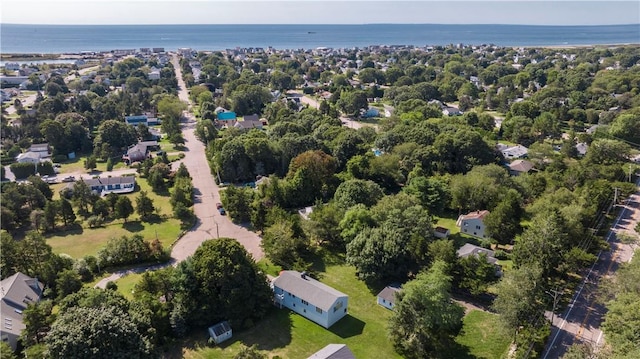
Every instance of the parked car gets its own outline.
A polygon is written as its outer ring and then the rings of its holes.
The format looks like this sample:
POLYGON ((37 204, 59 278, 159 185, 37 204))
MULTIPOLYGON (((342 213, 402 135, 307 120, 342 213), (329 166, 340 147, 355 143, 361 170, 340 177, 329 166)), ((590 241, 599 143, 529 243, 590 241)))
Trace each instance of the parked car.
POLYGON ((75 176, 67 176, 62 179, 62 182, 74 182, 76 180, 75 176))
POLYGON ((226 213, 226 212, 221 203, 216 203, 216 207, 218 210, 220 214, 221 215, 225 215, 226 213))

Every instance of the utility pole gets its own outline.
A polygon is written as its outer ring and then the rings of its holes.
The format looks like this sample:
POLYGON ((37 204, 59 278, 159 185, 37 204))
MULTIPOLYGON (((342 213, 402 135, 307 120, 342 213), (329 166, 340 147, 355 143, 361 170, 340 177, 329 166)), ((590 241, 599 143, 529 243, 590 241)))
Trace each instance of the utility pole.
POLYGON ((553 299, 553 303, 551 321, 552 326, 553 326, 554 316, 556 307, 562 293, 563 292, 556 289, 550 289, 552 290, 545 291, 545 293, 550 295, 553 299))
POLYGON ((632 182, 632 164, 629 164, 629 172, 628 176, 629 182, 632 182))

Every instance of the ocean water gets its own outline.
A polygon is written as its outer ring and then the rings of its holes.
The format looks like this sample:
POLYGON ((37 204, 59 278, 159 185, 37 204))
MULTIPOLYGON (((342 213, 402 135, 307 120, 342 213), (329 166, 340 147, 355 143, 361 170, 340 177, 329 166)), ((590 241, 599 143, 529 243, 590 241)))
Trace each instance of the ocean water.
POLYGON ((342 25, 90 25, 30 25, 0 24, 0 53, 58 53, 88 51, 106 51, 116 49, 135 49, 143 47, 162 47, 169 51, 186 46, 198 50, 218 50, 240 47, 273 47, 279 49, 290 49, 323 47, 344 48, 374 45, 412 45, 421 46, 430 45, 467 44, 471 45, 492 44, 503 46, 568 46, 572 45, 640 43, 640 24, 603 26, 549 26, 398 24, 342 25))

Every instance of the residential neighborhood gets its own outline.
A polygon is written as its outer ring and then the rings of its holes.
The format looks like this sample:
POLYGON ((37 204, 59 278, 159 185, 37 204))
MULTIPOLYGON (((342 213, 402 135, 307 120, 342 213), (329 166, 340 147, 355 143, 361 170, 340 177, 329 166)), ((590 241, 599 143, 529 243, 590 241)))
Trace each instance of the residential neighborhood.
POLYGON ((589 270, 602 256, 610 269, 621 259, 630 260, 637 236, 637 177, 640 135, 637 86, 640 64, 637 46, 555 48, 455 44, 443 46, 377 45, 363 47, 291 49, 263 46, 210 51, 191 48, 141 47, 63 54, 74 62, 47 66, 5 62, 2 78, 2 248, 2 287, 3 340, 20 357, 42 352, 53 357, 74 357, 73 351, 94 348, 89 338, 74 340, 65 328, 101 330, 113 353, 135 353, 141 357, 231 358, 249 352, 267 358, 396 358, 443 357, 520 358, 540 351, 562 331, 569 313, 581 313, 562 352, 581 350, 580 342, 621 358, 634 353, 616 345, 618 330, 612 323, 618 314, 614 293, 595 319, 589 301, 572 309, 589 270), (21 320, 36 314, 42 321, 21 320))

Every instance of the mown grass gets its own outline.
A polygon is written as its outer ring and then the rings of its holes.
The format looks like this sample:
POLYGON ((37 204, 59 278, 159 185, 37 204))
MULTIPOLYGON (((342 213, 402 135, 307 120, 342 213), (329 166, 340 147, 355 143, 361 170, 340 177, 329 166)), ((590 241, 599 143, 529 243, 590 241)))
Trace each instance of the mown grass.
POLYGON ((469 353, 472 358, 485 359, 500 359, 505 357, 511 341, 508 335, 501 330, 498 316, 494 314, 478 310, 473 310, 466 315, 464 319, 463 329, 460 335, 456 338, 456 342, 464 347, 468 348, 469 353))
MULTIPOLYGON (((80 258, 86 255, 96 255, 101 248, 105 246, 110 238, 126 235, 141 234, 145 240, 159 239, 166 250, 177 238, 181 231, 179 219, 171 218, 172 210, 169 195, 160 195, 153 192, 145 179, 137 178, 137 192, 122 195, 129 197, 135 209, 135 198, 139 195, 139 191, 144 190, 153 201, 158 217, 150 222, 142 222, 136 213, 128 218, 127 223, 120 219, 114 220, 98 228, 89 228, 82 216, 77 215, 77 225, 66 231, 56 232, 47 236, 47 243, 52 246, 54 252, 67 254, 75 258, 80 258)), ((59 198, 59 191, 68 184, 53 184, 54 198, 59 198)))
MULTIPOLYGON (((331 343, 346 343, 357 358, 399 358, 387 338, 386 324, 391 312, 376 304, 376 295, 362 282, 356 278, 354 268, 342 263, 328 265, 320 273, 319 280, 349 295, 349 314, 328 330, 301 316, 293 313, 286 309, 274 309, 269 315, 250 330, 235 333, 230 342, 212 348, 206 346, 206 333, 198 333, 193 336, 187 348, 183 348, 183 357, 192 359, 209 358, 233 358, 243 344, 248 346, 256 344, 260 350, 266 351, 270 357, 279 356, 283 358, 305 358, 331 343)), ((272 274, 277 268, 273 266, 264 267, 272 274)))

